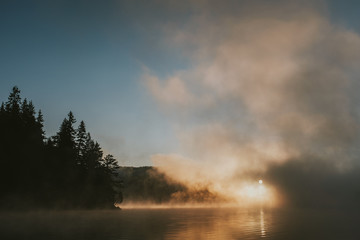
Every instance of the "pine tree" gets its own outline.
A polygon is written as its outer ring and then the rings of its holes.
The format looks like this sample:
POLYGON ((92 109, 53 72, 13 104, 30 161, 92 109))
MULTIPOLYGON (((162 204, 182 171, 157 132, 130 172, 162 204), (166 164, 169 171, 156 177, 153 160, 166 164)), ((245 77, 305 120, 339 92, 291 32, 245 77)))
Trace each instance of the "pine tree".
POLYGON ((57 181, 58 188, 59 190, 58 194, 67 199, 67 203, 70 204, 74 203, 78 197, 78 193, 80 182, 79 175, 79 170, 77 167, 77 156, 75 139, 76 135, 73 125, 76 121, 72 113, 73 112, 69 112, 68 117, 64 119, 57 134, 53 139, 55 140, 55 147, 53 155, 53 158, 57 167, 55 170, 58 176, 57 181))
POLYGON ((86 153, 86 144, 88 135, 87 135, 84 121, 81 121, 76 131, 76 146, 78 158, 78 164, 79 164, 84 167, 86 166, 86 164, 84 158, 84 157, 86 153))
POLYGON ((106 155, 103 161, 103 166, 105 167, 106 171, 110 173, 111 174, 115 174, 116 172, 119 168, 119 166, 116 160, 113 156, 114 155, 109 154, 107 155, 106 155))
POLYGON ((5 105, 5 107, 7 111, 15 114, 19 113, 20 109, 21 98, 20 95, 20 91, 17 86, 14 86, 11 93, 10 94, 8 98, 8 100, 5 105))
POLYGON ((43 126, 44 121, 42 113, 41 109, 40 111, 39 109, 38 114, 36 118, 36 122, 38 127, 41 131, 39 132, 41 136, 43 142, 44 142, 45 136, 45 131, 43 130, 44 124, 43 126))
POLYGON ((35 108, 32 102, 33 101, 29 101, 29 103, 26 98, 25 98, 22 103, 21 108, 21 116, 23 120, 30 124, 35 122, 35 108))
POLYGON ((76 121, 71 111, 70 111, 67 118, 64 119, 60 127, 59 131, 55 137, 55 139, 56 143, 59 148, 66 148, 70 151, 75 151, 75 144, 76 132, 73 126, 73 125, 76 121))
POLYGON ((114 197, 114 202, 119 203, 123 201, 122 191, 121 193, 123 187, 123 183, 118 173, 119 166, 115 158, 111 154, 107 154, 103 160, 103 164, 105 171, 107 175, 107 184, 111 186, 113 191, 108 194, 112 194, 114 197))
POLYGON ((92 169, 98 168, 102 165, 101 164, 103 153, 99 144, 92 139, 91 138, 90 134, 88 133, 87 137, 86 148, 86 152, 84 156, 85 158, 86 165, 89 171, 91 172, 94 170, 92 169))

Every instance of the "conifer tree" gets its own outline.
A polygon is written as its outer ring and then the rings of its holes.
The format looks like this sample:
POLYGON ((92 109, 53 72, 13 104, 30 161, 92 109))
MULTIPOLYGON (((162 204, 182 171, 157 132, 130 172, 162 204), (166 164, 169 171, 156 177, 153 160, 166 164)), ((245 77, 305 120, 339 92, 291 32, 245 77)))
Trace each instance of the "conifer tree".
POLYGON ((43 142, 45 138, 45 131, 43 130, 44 124, 43 126, 44 121, 43 117, 42 112, 43 111, 39 110, 36 118, 36 122, 38 127, 41 131, 40 132, 42 140, 43 142))
POLYGON ((6 110, 9 112, 16 114, 20 111, 20 104, 21 102, 20 91, 17 86, 14 86, 11 93, 10 94, 8 98, 8 100, 5 105, 6 106, 6 110))
POLYGON ((119 166, 116 160, 113 156, 114 155, 109 154, 107 155, 106 155, 103 161, 103 164, 106 170, 111 174, 115 174, 116 172, 119 168, 119 166))
POLYGON ((86 166, 85 159, 84 159, 86 152, 86 147, 87 137, 86 129, 84 121, 81 121, 76 131, 76 146, 78 158, 78 164, 79 164, 84 167, 86 166))
POLYGON ((71 111, 70 111, 67 118, 64 119, 60 127, 59 131, 55 137, 55 140, 58 147, 63 149, 67 148, 69 152, 70 151, 74 151, 75 149, 75 143, 76 133, 73 125, 76 121, 71 111))

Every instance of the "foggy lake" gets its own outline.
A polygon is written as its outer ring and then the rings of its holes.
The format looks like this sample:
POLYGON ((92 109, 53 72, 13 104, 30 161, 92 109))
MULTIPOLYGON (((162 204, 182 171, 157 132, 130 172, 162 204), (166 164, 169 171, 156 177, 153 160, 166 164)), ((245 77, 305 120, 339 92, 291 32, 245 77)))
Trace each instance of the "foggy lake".
POLYGON ((265 239, 359 239, 360 234, 356 230, 360 218, 354 213, 335 211, 317 211, 273 209, 251 209, 251 210, 223 208, 211 209, 196 209, 187 208, 183 209, 126 209, 110 211, 79 211, 45 212, 29 212, 25 213, 15 212, 1 213, 0 218, 0 239, 100 239, 104 240, 131 239, 265 239))

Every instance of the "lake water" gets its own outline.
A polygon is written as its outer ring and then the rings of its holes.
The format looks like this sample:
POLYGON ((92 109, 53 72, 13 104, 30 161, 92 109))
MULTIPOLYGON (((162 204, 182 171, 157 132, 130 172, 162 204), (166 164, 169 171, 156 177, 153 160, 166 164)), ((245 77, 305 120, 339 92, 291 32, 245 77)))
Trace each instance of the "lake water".
POLYGON ((360 217, 353 212, 329 211, 290 210, 274 209, 255 209, 247 210, 241 209, 216 209, 125 209, 117 211, 75 211, 53 212, 0 213, 0 239, 48 239, 80 239, 93 240, 148 239, 197 239, 218 239, 222 240, 233 239, 330 239, 338 240, 353 239, 360 239, 359 227, 360 217))

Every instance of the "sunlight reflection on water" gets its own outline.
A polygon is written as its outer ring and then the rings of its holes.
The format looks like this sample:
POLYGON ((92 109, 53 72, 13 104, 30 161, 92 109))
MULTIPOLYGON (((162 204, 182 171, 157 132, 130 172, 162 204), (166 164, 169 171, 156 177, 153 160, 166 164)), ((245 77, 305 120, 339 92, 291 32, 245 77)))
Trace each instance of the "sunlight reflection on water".
POLYGON ((261 237, 266 237, 265 223, 264 218, 264 212, 262 208, 260 211, 260 221, 261 233, 261 237))
POLYGON ((239 238, 244 239, 251 239, 255 237, 266 237, 265 222, 265 218, 263 210, 259 211, 241 211, 233 209, 221 209, 223 210, 215 209, 182 209, 175 213, 170 219, 170 223, 167 227, 165 235, 165 239, 235 239, 239 238))
POLYGON ((357 215, 339 212, 297 211, 274 209, 233 209, 229 208, 197 209, 192 208, 184 209, 125 209, 117 211, 72 211, 58 212, 0 213, 0 239, 72 239, 76 240, 83 239, 95 240, 146 239, 220 239, 224 240, 231 239, 349 239, 359 239, 356 232, 358 219, 357 215))

